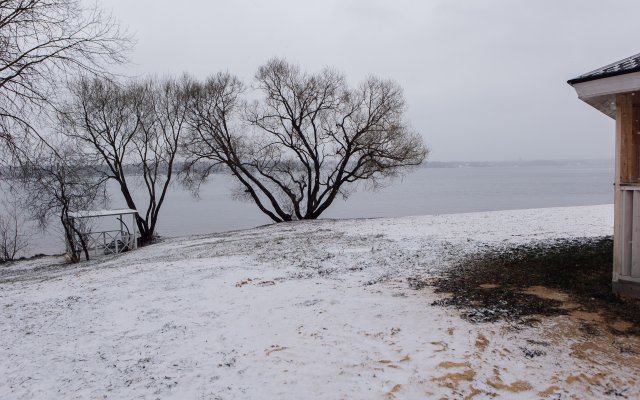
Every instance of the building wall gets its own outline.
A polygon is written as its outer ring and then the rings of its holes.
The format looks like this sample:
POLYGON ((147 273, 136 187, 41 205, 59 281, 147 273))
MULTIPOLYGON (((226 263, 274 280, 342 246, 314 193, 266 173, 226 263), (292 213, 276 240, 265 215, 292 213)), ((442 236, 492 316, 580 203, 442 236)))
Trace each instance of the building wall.
POLYGON ((640 93, 634 92, 616 94, 616 140, 615 189, 614 245, 613 288, 617 293, 640 297, 640 93))

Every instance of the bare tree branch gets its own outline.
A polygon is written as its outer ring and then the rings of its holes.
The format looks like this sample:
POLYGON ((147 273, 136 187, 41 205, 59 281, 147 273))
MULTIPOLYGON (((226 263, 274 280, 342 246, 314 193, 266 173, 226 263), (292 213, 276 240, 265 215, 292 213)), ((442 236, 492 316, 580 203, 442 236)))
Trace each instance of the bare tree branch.
POLYGON ((80 0, 0 0, 0 147, 22 160, 21 154, 15 152, 30 147, 34 141, 47 144, 38 128, 51 110, 55 110, 58 97, 69 77, 77 78, 78 73, 109 77, 107 67, 124 62, 132 41, 113 18, 96 7, 86 8, 80 0))

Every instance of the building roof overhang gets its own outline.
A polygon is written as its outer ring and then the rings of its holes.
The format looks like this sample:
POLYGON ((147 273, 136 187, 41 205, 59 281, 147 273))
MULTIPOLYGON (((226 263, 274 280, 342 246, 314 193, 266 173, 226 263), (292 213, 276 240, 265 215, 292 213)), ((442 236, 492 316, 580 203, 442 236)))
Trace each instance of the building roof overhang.
POLYGON ((579 98, 590 105, 612 118, 615 118, 615 94, 640 91, 640 72, 634 72, 632 73, 572 84, 579 98))
POLYGON ((640 54, 637 54, 606 66, 595 70, 568 81, 569 84, 574 87, 579 98, 610 117, 615 119, 615 98, 616 94, 640 91, 640 54))

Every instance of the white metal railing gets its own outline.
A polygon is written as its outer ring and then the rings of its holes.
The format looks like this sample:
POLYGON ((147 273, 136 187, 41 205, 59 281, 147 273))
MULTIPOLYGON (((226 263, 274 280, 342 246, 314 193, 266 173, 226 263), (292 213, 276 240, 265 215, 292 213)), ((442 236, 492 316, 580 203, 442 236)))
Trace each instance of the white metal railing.
MULTIPOLYGON (((94 258, 97 256, 113 254, 118 254, 135 248, 135 235, 129 233, 125 231, 117 230, 110 231, 106 231, 92 232, 83 234, 83 238, 86 244, 88 253, 94 258)), ((80 241, 77 241, 78 250, 82 255, 83 251, 81 247, 80 241)))
POLYGON ((132 250, 137 248, 137 211, 133 209, 118 209, 114 210, 82 210, 68 213, 69 219, 65 222, 70 225, 75 232, 81 231, 83 232, 66 239, 68 252, 73 252, 80 255, 81 259, 84 252, 82 245, 83 241, 87 249, 87 258, 94 258, 98 256, 121 253, 125 251, 132 250), (96 219, 101 219, 114 216, 119 223, 119 229, 99 231, 92 232, 90 228, 92 224, 83 221, 92 221, 96 219), (128 216, 131 218, 131 225, 126 224, 123 217, 128 216), (128 231, 131 226, 132 232, 128 231))

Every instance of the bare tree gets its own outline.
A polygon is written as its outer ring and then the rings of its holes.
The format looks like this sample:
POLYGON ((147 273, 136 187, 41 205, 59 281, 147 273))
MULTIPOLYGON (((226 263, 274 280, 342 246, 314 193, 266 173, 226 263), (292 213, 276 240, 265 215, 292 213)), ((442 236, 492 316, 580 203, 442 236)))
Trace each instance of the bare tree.
POLYGON ((104 76, 108 65, 125 61, 124 55, 131 42, 130 38, 123 33, 115 21, 96 7, 90 8, 83 6, 81 0, 0 0, 0 147, 21 159, 34 141, 42 140, 37 120, 53 108, 62 83, 69 77, 82 73, 104 76))
POLYGON ((347 197, 358 180, 378 185, 384 180, 422 163, 428 152, 420 135, 412 131, 404 120, 405 103, 401 88, 394 82, 371 77, 356 88, 350 88, 342 75, 330 69, 314 74, 302 73, 298 67, 283 60, 273 59, 257 70, 254 84, 262 95, 261 99, 246 105, 241 99, 245 86, 235 77, 223 72, 197 85, 190 115, 190 129, 185 148, 189 158, 186 167, 187 181, 196 185, 206 179, 216 166, 223 165, 237 178, 246 196, 254 201, 260 209, 275 222, 317 218, 330 206, 337 196, 347 197))
POLYGON ((74 246, 68 247, 68 253, 72 262, 79 261, 83 252, 86 259, 89 259, 88 247, 85 239, 83 227, 76 224, 70 216, 71 212, 81 210, 91 209, 97 204, 105 201, 104 178, 92 173, 92 170, 76 147, 67 144, 63 147, 53 146, 36 155, 28 157, 29 162, 22 165, 22 189, 24 193, 24 203, 33 218, 43 229, 47 227, 52 217, 57 217, 62 226, 67 243, 80 243, 80 250, 74 246))
POLYGON ((24 232, 24 226, 26 223, 26 219, 18 206, 15 197, 7 200, 2 200, 2 208, 3 212, 0 216, 0 263, 14 260, 16 256, 28 247, 29 243, 29 237, 24 232))
POLYGON ((84 143, 85 154, 98 173, 118 183, 120 191, 128 207, 139 211, 136 220, 142 243, 147 243, 153 239, 161 209, 172 181, 175 160, 186 121, 192 83, 186 76, 181 79, 149 79, 122 85, 106 79, 82 80, 72 88, 73 97, 61 114, 67 136, 84 143), (138 207, 134 190, 138 185, 143 188, 142 208, 138 207))
POLYGON ((132 84, 130 91, 141 93, 136 104, 136 115, 139 122, 139 129, 133 140, 133 144, 135 155, 133 159, 144 183, 147 197, 146 208, 144 216, 139 218, 141 235, 143 243, 150 241, 155 233, 160 212, 173 179, 176 159, 182 142, 182 137, 187 126, 187 117, 191 101, 194 83, 186 74, 179 79, 170 78, 160 79, 150 79, 132 84))

